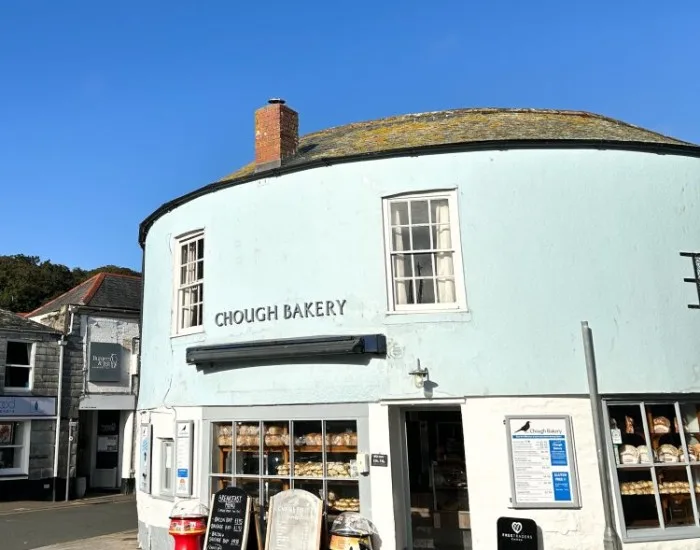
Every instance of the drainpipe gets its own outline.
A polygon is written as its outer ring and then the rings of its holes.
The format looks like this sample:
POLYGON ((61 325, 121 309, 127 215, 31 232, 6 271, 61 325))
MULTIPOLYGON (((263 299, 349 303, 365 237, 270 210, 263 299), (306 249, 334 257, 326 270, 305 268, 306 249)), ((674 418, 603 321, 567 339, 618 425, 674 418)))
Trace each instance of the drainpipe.
MULTIPOLYGON (((54 446, 54 462, 53 475, 54 479, 52 492, 53 502, 56 502, 56 481, 58 477, 58 468, 61 424, 63 389, 63 379, 64 367, 65 349, 67 344, 66 335, 62 334, 58 344, 60 348, 59 356, 58 375, 57 401, 55 439, 54 446)), ((68 333, 70 335, 73 329, 74 312, 70 311, 70 323, 68 333)), ((68 484, 68 478, 65 483, 68 484)))
POLYGON ((607 432, 603 422, 602 405, 598 390, 596 365, 592 334, 587 321, 581 323, 589 390, 589 395, 592 411, 599 477, 602 495, 605 526, 603 537, 603 550, 620 550, 620 542, 615 529, 615 523, 613 509, 613 504, 608 475, 610 467, 609 458, 604 448, 603 434, 607 432))

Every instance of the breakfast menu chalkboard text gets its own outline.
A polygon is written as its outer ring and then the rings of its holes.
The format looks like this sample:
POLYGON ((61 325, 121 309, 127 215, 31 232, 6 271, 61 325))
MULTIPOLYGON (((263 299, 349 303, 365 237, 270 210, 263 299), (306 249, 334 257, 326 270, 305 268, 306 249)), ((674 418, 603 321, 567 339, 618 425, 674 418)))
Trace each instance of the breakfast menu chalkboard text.
POLYGON ((242 489, 234 487, 227 487, 215 493, 212 499, 212 503, 205 541, 205 550, 245 550, 247 545, 250 522, 250 513, 251 499, 242 489))

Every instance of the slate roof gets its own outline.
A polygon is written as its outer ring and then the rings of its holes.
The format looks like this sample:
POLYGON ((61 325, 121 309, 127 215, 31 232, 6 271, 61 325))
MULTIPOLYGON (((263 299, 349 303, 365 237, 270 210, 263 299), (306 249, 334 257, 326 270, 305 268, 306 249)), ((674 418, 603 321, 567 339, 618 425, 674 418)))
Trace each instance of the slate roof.
POLYGON ((140 311, 141 305, 141 289, 142 281, 141 277, 109 273, 99 273, 70 290, 24 316, 32 317, 56 311, 65 305, 85 306, 103 308, 129 310, 136 312, 140 311))
MULTIPOLYGON (((522 140, 595 140, 627 142, 663 143, 677 145, 694 145, 689 143, 614 119, 587 112, 561 110, 476 108, 403 115, 330 128, 301 137, 297 154, 284 162, 288 166, 320 159, 327 159, 401 149, 463 143, 522 140)), ((223 181, 254 173, 255 164, 251 163, 223 178, 223 181)))
POLYGON ((410 114, 338 126, 301 136, 296 154, 283 160, 281 167, 255 173, 255 163, 250 163, 219 180, 162 205, 140 224, 139 241, 143 247, 148 229, 158 218, 189 200, 223 188, 272 175, 333 163, 401 155, 413 155, 455 148, 463 150, 480 148, 485 149, 528 147, 597 147, 641 149, 688 155, 700 156, 700 146, 611 118, 583 111, 536 109, 474 108, 410 114))
POLYGON ((15 332, 38 332, 50 334, 60 334, 59 332, 49 327, 22 317, 19 315, 3 309, 0 309, 0 331, 7 330, 15 332))

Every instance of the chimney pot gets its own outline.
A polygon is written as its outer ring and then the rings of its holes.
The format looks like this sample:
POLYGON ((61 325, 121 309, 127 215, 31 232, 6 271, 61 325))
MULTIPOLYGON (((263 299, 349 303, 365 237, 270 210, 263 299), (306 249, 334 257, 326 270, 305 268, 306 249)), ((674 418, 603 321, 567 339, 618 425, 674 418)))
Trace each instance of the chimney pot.
POLYGON ((285 105, 285 100, 278 98, 270 98, 267 105, 255 111, 255 171, 258 172, 274 168, 280 167, 283 160, 296 154, 298 145, 298 113, 285 105))

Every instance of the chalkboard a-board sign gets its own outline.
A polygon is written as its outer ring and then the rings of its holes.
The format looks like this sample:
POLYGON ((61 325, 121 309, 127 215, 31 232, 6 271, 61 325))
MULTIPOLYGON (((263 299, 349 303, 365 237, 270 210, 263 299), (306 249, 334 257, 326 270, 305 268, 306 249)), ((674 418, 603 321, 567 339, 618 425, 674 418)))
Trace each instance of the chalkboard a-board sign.
POLYGON ((311 493, 300 489, 293 489, 278 493, 271 498, 265 545, 265 550, 318 550, 321 536, 323 503, 320 499, 311 493))
POLYGON ((497 550, 538 550, 538 539, 537 526, 535 521, 530 519, 522 518, 501 517, 497 521, 498 542, 497 550))
POLYGON ((213 495, 204 546, 205 550, 246 550, 249 532, 251 509, 251 499, 242 489, 235 487, 226 487, 213 495))

